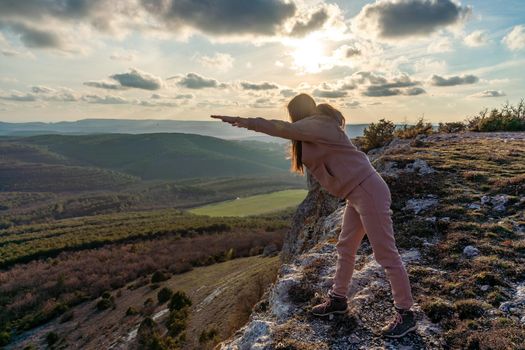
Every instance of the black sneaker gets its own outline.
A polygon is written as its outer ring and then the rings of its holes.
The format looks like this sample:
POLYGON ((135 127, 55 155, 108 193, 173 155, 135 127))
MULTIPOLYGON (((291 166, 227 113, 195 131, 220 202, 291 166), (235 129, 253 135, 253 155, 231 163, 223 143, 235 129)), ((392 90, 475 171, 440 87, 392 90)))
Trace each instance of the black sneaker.
POLYGON ((311 311, 313 315, 318 316, 326 316, 332 314, 343 314, 348 311, 347 296, 340 296, 333 294, 332 290, 329 290, 326 297, 324 302, 313 307, 311 311))
POLYGON ((414 312, 409 309, 401 309, 395 308, 396 312, 394 318, 386 326, 381 329, 381 335, 392 338, 399 338, 407 334, 408 332, 416 330, 417 328, 414 312))

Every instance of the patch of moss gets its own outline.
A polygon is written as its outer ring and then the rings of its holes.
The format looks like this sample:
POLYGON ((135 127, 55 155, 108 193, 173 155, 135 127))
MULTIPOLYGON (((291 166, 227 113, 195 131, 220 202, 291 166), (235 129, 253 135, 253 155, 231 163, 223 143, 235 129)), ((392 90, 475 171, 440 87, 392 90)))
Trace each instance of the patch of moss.
POLYGON ((454 306, 457 312, 460 319, 471 319, 480 317, 484 315, 486 310, 488 306, 484 303, 475 299, 470 298, 470 299, 459 300, 454 303, 454 306))
POLYGON ((427 301, 423 303, 421 307, 422 309, 432 322, 437 323, 442 321, 443 319, 452 317, 454 313, 454 306, 450 303, 440 299, 433 299, 427 301))

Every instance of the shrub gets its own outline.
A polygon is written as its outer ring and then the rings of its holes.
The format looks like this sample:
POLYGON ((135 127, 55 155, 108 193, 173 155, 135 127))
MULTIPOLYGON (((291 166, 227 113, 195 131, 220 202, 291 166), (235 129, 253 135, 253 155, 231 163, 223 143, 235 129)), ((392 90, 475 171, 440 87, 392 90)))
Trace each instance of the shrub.
POLYGON ((157 296, 159 304, 162 304, 168 301, 169 301, 173 294, 173 292, 170 288, 164 287, 158 292, 157 296))
POLYGON ((112 307, 113 306, 113 302, 109 299, 104 298, 100 300, 99 300, 96 305, 97 310, 101 311, 112 307))
POLYGON ((52 346, 54 344, 59 340, 59 337, 57 333, 53 332, 50 332, 46 334, 46 339, 48 346, 52 346))
POLYGON ((64 323, 70 321, 74 318, 74 312, 72 310, 68 310, 70 311, 65 312, 60 319, 60 323, 64 323))
POLYGON ((178 336, 185 330, 187 325, 188 311, 186 307, 178 310, 174 310, 170 311, 167 321, 166 325, 170 335, 174 337, 178 336))
POLYGON ((151 283, 155 284, 166 280, 169 279, 169 276, 168 276, 164 273, 161 271, 155 271, 152 276, 151 279, 151 283))
POLYGON ((131 306, 126 310, 126 316, 131 316, 135 315, 139 313, 137 309, 135 307, 131 306))
POLYGON ((437 323, 443 320, 443 319, 451 317, 454 313, 454 309, 452 305, 442 300, 435 300, 426 302, 422 305, 422 309, 432 322, 437 323))
POLYGON ((152 315, 155 311, 155 304, 153 299, 152 298, 148 298, 144 301, 143 305, 144 305, 141 311, 143 315, 152 315))
POLYGON ((9 332, 5 331, 1 332, 0 333, 0 346, 4 346, 8 344, 10 342, 11 336, 9 332))
POLYGON ((455 302, 455 307, 457 312, 460 319, 469 319, 481 317, 485 312, 485 304, 475 299, 466 299, 460 300, 455 302))
POLYGON ((169 305, 170 312, 171 311, 176 310, 180 310, 187 306, 191 306, 192 304, 191 299, 182 291, 176 291, 171 298, 169 305))
POLYGON ((137 343, 140 349, 164 350, 173 349, 178 348, 171 342, 169 337, 162 338, 160 328, 158 325, 151 317, 146 317, 141 323, 137 332, 137 343))
POLYGON ((461 132, 466 130, 467 126, 465 123, 461 122, 451 122, 441 123, 441 121, 438 125, 438 132, 445 133, 454 133, 461 132))
POLYGON ((363 133, 364 137, 364 141, 362 147, 365 152, 371 149, 383 146, 389 142, 393 139, 394 135, 395 126, 393 122, 382 119, 377 123, 372 123, 367 127, 365 128, 363 133))
POLYGON ((467 120, 468 130, 481 132, 502 131, 521 131, 525 130, 525 102, 523 99, 515 106, 509 105, 508 101, 501 109, 493 108, 489 114, 488 109, 482 110, 475 116, 467 120))
POLYGON ((433 132, 433 128, 431 123, 425 123, 422 116, 415 125, 409 126, 405 125, 400 129, 394 131, 394 136, 404 139, 413 138, 419 135, 428 135, 433 132))
POLYGON ((199 343, 205 343, 209 341, 214 339, 217 335, 218 337, 218 331, 214 328, 213 328, 209 330, 203 330, 200 335, 199 338, 199 343))

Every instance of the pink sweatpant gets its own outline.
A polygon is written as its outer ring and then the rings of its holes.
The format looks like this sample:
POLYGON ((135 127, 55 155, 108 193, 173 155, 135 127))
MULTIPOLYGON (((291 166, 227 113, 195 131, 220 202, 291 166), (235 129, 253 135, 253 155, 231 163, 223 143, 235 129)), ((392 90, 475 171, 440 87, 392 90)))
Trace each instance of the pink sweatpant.
POLYGON ((409 279, 396 246, 391 215, 391 194, 387 184, 379 173, 375 172, 364 180, 347 195, 342 227, 337 244, 338 257, 334 281, 332 289, 335 294, 342 295, 347 295, 354 267, 356 252, 366 232, 373 251, 374 257, 379 264, 385 269, 385 273, 390 282, 395 306, 399 308, 409 308, 413 305, 413 301, 409 279))

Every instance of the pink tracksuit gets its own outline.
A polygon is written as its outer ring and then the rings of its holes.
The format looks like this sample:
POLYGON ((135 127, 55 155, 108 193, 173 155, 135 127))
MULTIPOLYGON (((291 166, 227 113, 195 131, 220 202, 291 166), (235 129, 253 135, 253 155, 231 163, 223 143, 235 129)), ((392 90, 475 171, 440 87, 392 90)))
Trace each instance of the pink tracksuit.
POLYGON ((387 184, 371 164, 366 154, 358 150, 345 133, 341 119, 325 115, 314 115, 292 123, 280 120, 259 118, 243 118, 248 129, 287 139, 302 141, 302 162, 323 187, 332 195, 346 200, 346 204, 341 231, 336 245, 338 254, 336 271, 332 288, 334 293, 340 295, 347 295, 354 268, 355 256, 363 237, 366 233, 371 244, 376 261, 384 268, 391 285, 395 306, 401 308, 409 308, 414 305, 408 276, 396 246, 390 209, 391 195, 387 184))

